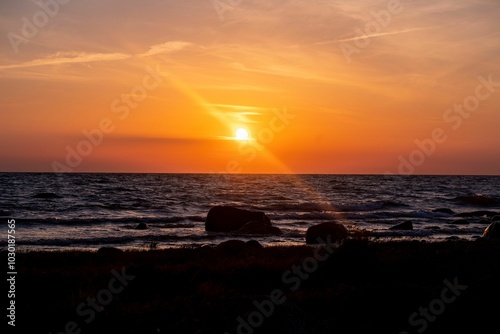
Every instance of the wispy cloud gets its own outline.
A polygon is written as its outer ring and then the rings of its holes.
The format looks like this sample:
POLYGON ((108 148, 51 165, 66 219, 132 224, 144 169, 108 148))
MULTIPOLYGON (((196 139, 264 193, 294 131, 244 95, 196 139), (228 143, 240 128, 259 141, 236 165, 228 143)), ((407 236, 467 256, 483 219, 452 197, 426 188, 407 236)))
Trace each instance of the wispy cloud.
POLYGON ((160 44, 152 45, 147 52, 140 54, 139 56, 145 57, 164 53, 169 53, 179 51, 185 48, 193 45, 192 43, 183 41, 170 41, 168 42, 162 43, 160 44))
MULTIPOLYGON (((84 63, 103 61, 112 61, 130 58, 134 55, 122 53, 94 53, 75 51, 61 51, 48 55, 44 57, 21 63, 5 65, 0 65, 0 70, 9 69, 15 69, 53 65, 84 63)), ((150 46, 148 51, 137 55, 138 56, 143 57, 166 53, 176 52, 192 45, 192 43, 183 41, 171 41, 150 46)))
POLYGON ((22 63, 18 64, 4 65, 0 67, 0 69, 12 69, 43 66, 52 65, 68 64, 71 63, 84 63, 102 61, 108 61, 124 59, 131 57, 127 54, 119 53, 95 53, 77 52, 71 51, 73 52, 59 52, 49 55, 45 57, 22 63))
POLYGON ((222 117, 228 117, 233 119, 239 122, 250 123, 254 123, 258 122, 253 118, 260 116, 268 109, 262 107, 252 106, 236 105, 228 104, 209 104, 210 107, 216 109, 218 114, 222 117))
POLYGON ((354 41, 362 39, 378 37, 393 35, 401 34, 415 31, 419 31, 429 29, 432 27, 417 27, 415 28, 411 28, 397 31, 385 32, 378 33, 367 35, 361 35, 353 37, 343 39, 339 39, 331 41, 327 41, 314 43, 314 45, 337 44, 335 43, 354 41))
POLYGON ((241 113, 249 115, 259 115, 268 108, 259 107, 255 106, 236 105, 230 104, 211 104, 209 105, 213 107, 222 109, 241 113))
POLYGON ((323 76, 316 75, 311 73, 306 70, 302 70, 292 66, 287 66, 278 64, 272 65, 267 65, 267 67, 249 67, 245 65, 240 62, 233 62, 230 66, 234 69, 246 72, 250 72, 262 74, 293 78, 306 80, 325 81, 332 81, 331 79, 323 76))
POLYGON ((107 140, 112 143, 143 144, 155 144, 178 145, 194 145, 207 143, 212 142, 218 139, 217 137, 157 137, 139 136, 129 135, 131 136, 124 135, 122 136, 117 135, 113 136, 110 136, 107 140))

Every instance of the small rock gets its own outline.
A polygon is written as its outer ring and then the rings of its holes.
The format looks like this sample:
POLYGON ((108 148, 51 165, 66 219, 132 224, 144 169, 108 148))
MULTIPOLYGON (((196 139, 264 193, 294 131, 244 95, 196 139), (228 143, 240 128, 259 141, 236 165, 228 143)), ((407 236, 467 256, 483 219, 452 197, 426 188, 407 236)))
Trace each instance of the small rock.
POLYGON ((102 247, 97 250, 97 253, 102 254, 120 254, 124 253, 122 250, 114 247, 110 247, 104 246, 106 247, 102 247))
POLYGON ((396 225, 389 228, 391 230, 413 230, 413 225, 411 221, 407 221, 396 225))
POLYGON ((245 241, 239 240, 228 240, 218 244, 215 248, 218 250, 221 250, 229 254, 236 254, 241 253, 246 247, 247 249, 247 244, 245 241))
POLYGON ((322 239, 325 243, 329 236, 331 242, 336 242, 348 238, 348 232, 344 225, 333 222, 326 222, 320 224, 309 227, 306 232, 306 244, 316 244, 321 243, 322 239))
POLYGON ((149 228, 147 224, 142 222, 138 224, 135 228, 137 230, 147 230, 149 228))
POLYGON ((261 249, 264 247, 256 240, 255 240, 251 239, 253 240, 249 240, 246 242, 246 246, 249 248, 257 249, 261 249))
POLYGON ((483 238, 491 240, 500 240, 500 222, 493 222, 486 228, 482 236, 483 238))

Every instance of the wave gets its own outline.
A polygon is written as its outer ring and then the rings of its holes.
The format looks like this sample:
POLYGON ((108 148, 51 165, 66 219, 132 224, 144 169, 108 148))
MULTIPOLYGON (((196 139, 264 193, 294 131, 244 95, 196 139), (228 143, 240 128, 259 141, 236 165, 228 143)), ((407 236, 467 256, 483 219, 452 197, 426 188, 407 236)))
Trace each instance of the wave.
POLYGON ((284 211, 305 212, 317 212, 330 211, 335 209, 327 202, 319 203, 321 202, 305 202, 303 203, 282 203, 272 204, 265 207, 264 210, 277 211, 284 211))
POLYGON ((32 197, 34 198, 47 199, 56 199, 63 198, 63 197, 54 193, 48 192, 41 192, 43 193, 38 193, 33 195, 32 197))
POLYGON ((339 215, 343 218, 358 221, 374 221, 372 220, 380 221, 389 220, 399 218, 429 219, 437 219, 443 217, 430 212, 424 211, 376 211, 372 212, 357 212, 343 213, 339 215))
POLYGON ((334 214, 330 212, 331 213, 325 212, 314 212, 312 213, 300 213, 278 214, 268 214, 269 218, 273 221, 274 220, 325 220, 330 220, 334 219, 337 215, 334 214))
POLYGON ((134 217, 112 218, 80 218, 58 219, 57 217, 40 219, 30 218, 26 218, 16 219, 16 223, 20 225, 53 225, 76 226, 101 225, 106 224, 115 224, 122 225, 144 223, 150 225, 154 224, 161 225, 184 222, 188 223, 197 222, 205 222, 205 216, 172 216, 170 217, 134 217))
POLYGON ((364 203, 349 205, 343 205, 337 206, 337 210, 343 212, 355 212, 374 211, 391 208, 407 208, 411 206, 401 202, 387 200, 385 201, 376 201, 368 203, 364 203))
POLYGON ((339 212, 375 211, 378 210, 392 208, 406 208, 411 206, 404 203, 395 201, 384 200, 365 203, 337 205, 333 205, 328 202, 314 202, 292 203, 280 203, 272 204, 262 208, 265 212, 266 210, 273 211, 283 211, 306 212, 326 212, 330 211, 339 212))
POLYGON ((474 194, 470 195, 460 196, 454 198, 453 201, 463 204, 468 205, 470 205, 488 207, 500 206, 500 197, 486 195, 478 194, 474 194))
POLYGON ((0 209, 0 217, 8 217, 12 215, 13 214, 9 211, 3 210, 0 209))
POLYGON ((478 211, 464 212, 457 214, 454 216, 461 217, 493 217, 497 215, 500 215, 500 213, 491 211, 487 211, 481 210, 483 211, 478 211))
MULTIPOLYGON (((161 234, 156 233, 152 234, 139 234, 102 237, 82 238, 41 238, 34 240, 33 239, 29 240, 21 239, 15 242, 19 245, 50 246, 93 246, 116 245, 141 244, 145 244, 151 242, 196 242, 215 241, 219 242, 227 238, 234 238, 234 235, 223 233, 194 234, 186 236, 171 234, 161 234)), ((0 244, 2 246, 7 243, 3 240, 0 244)))

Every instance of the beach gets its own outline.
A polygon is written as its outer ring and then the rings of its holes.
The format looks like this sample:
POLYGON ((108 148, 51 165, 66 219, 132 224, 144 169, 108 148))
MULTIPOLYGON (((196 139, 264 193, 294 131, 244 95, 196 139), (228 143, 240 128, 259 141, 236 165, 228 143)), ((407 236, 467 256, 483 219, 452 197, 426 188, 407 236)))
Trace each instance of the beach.
POLYGON ((485 228, 500 218, 499 177, 482 176, 275 175, 143 174, 75 174, 15 173, 0 175, 4 190, 0 204, 0 215, 8 224, 12 238, 3 240, 0 244, 15 251, 11 269, 17 272, 10 282, 9 301, 15 303, 15 318, 15 332, 75 333, 286 333, 445 333, 459 331, 486 333, 494 327, 498 309, 492 302, 500 298, 500 242, 482 237, 485 228))
POLYGON ((328 245, 276 247, 262 247, 256 242, 228 242, 216 247, 186 247, 175 249, 124 252, 109 247, 99 251, 21 252, 17 254, 18 273, 16 287, 17 327, 18 332, 73 333, 366 333, 440 333, 463 332, 485 333, 496 332, 498 308, 496 302, 500 296, 500 242, 490 240, 427 242, 423 241, 371 242, 365 239, 348 239, 340 247, 328 245))

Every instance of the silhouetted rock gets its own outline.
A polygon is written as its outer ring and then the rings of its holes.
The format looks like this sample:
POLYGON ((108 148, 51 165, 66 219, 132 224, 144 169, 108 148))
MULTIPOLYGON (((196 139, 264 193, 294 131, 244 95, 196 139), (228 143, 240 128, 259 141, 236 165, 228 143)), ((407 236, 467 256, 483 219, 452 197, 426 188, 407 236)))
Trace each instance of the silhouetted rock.
POLYGON ((205 223, 205 228, 207 231, 220 232, 226 232, 235 231, 239 229, 249 222, 258 222, 263 225, 271 226, 270 219, 262 212, 244 210, 229 206, 218 206, 211 208, 207 215, 205 223))
POLYGON ((496 215, 498 216, 494 216, 492 219, 493 222, 498 221, 500 221, 500 215, 496 215))
POLYGON ((407 221, 396 225, 389 228, 391 230, 413 230, 413 225, 411 221, 407 221))
POLYGON ((432 210, 432 212, 439 213, 454 214, 454 211, 448 208, 440 208, 432 210))
POLYGON ((247 247, 250 248, 258 249, 262 249, 264 247, 256 240, 255 240, 251 239, 253 240, 248 240, 246 243, 247 247))
POLYGON ((482 236, 484 238, 492 240, 500 240, 500 223, 498 222, 493 222, 486 228, 482 236))
POLYGON ((147 224, 142 222, 138 224, 135 228, 137 230, 147 230, 149 228, 147 224))
POLYGON ((258 249, 262 249, 264 247, 257 241, 252 239, 247 241, 239 240, 228 240, 220 243, 213 248, 217 251, 221 251, 226 254, 231 255, 236 255, 241 253, 258 249))
POLYGON ((123 252, 122 250, 114 247, 102 247, 97 250, 97 253, 104 254, 122 254, 123 252))
POLYGON ((222 250, 224 252, 228 254, 236 254, 240 253, 248 247, 247 243, 245 241, 239 240, 228 240, 218 244, 215 248, 218 250, 222 250))
POLYGON ((265 223, 258 221, 250 221, 235 231, 235 233, 248 234, 252 234, 273 235, 277 235, 282 234, 281 230, 279 228, 271 226, 270 224, 265 223))
POLYGON ((317 244, 322 242, 317 239, 320 239, 326 242, 328 237, 330 237, 329 242, 336 242, 347 238, 348 232, 344 225, 333 222, 327 222, 309 227, 306 232, 306 244, 317 244))

